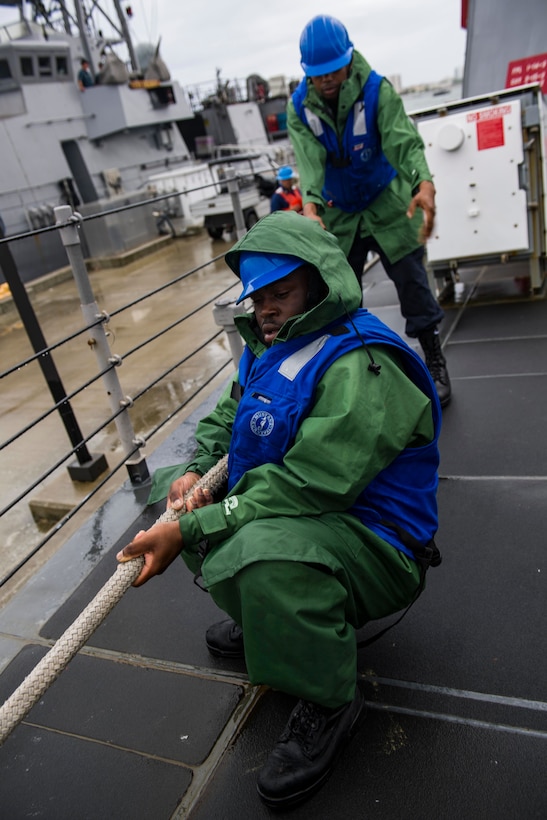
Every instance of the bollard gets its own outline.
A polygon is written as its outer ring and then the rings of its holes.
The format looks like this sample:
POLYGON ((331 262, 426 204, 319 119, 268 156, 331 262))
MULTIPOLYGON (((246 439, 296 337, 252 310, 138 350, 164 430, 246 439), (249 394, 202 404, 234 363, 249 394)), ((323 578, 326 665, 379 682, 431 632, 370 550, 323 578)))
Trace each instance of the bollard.
MULTIPOLYGON (((149 472, 144 457, 139 453, 131 456, 136 446, 143 446, 144 442, 136 439, 127 409, 132 403, 131 399, 125 396, 122 392, 116 371, 111 365, 123 363, 121 359, 112 355, 104 328, 104 321, 90 329, 91 345, 95 352, 100 370, 108 369, 102 377, 112 411, 116 414, 115 422, 124 452, 127 456, 126 467, 132 484, 139 484, 149 479, 149 472), (119 414, 120 407, 125 409, 119 414)), ((71 207, 65 205, 54 208, 56 224, 65 226, 60 228, 60 235, 68 257, 80 296, 82 313, 86 324, 91 324, 104 316, 95 301, 82 252, 77 222, 82 218, 78 215, 73 213, 71 207)))

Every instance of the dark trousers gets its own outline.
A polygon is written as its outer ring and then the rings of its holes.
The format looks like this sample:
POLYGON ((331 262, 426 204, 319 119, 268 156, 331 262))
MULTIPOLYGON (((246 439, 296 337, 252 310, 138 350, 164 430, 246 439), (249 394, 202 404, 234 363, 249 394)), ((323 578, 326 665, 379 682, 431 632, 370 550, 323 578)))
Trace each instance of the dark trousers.
POLYGON ((371 237, 356 236, 347 259, 361 284, 365 260, 369 250, 378 253, 387 275, 393 282, 397 291, 402 315, 406 319, 405 333, 412 338, 418 337, 422 332, 436 327, 444 317, 444 312, 432 294, 423 262, 424 248, 420 247, 394 263, 390 262, 376 241, 371 237))

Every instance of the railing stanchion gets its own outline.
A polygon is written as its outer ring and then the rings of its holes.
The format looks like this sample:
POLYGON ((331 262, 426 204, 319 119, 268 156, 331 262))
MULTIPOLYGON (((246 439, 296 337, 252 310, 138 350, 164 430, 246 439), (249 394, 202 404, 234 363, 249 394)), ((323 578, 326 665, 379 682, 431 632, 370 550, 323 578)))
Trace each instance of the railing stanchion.
POLYGON ((224 298, 214 303, 213 316, 215 322, 218 326, 223 328, 227 336, 234 366, 237 369, 243 350, 243 344, 242 339, 237 330, 234 320, 235 316, 244 312, 242 306, 237 306, 234 300, 229 298, 224 298))
POLYGON ((239 183, 235 175, 235 168, 226 168, 226 175, 228 186, 228 190, 231 196, 234 215, 236 239, 239 239, 245 235, 246 231, 246 226, 239 193, 239 183))
MULTIPOLYGON (((135 447, 143 446, 144 441, 139 442, 136 438, 128 412, 131 400, 123 394, 115 368, 109 367, 114 361, 105 331, 103 322, 90 328, 91 344, 94 350, 101 370, 107 369, 103 379, 112 411, 116 413, 122 408, 125 409, 114 418, 124 453, 128 456, 125 464, 132 484, 139 484, 150 478, 145 458, 138 451, 135 455, 135 447)), ((80 296, 82 313, 86 324, 91 325, 103 316, 94 298, 82 251, 78 229, 79 216, 75 215, 69 205, 55 207, 56 224, 61 225, 60 233, 80 296)))

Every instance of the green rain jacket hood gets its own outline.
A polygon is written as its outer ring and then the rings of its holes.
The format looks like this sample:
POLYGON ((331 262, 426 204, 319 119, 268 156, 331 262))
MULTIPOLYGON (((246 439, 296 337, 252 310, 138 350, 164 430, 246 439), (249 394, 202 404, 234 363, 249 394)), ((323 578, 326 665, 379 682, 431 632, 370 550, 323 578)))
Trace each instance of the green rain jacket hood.
MULTIPOLYGON (((226 262, 238 277, 241 251, 287 254, 298 257, 315 267, 328 288, 327 296, 319 304, 303 314, 287 321, 275 339, 274 344, 317 330, 337 319, 355 311, 361 306, 362 293, 354 273, 334 236, 322 229, 318 222, 289 211, 277 211, 261 219, 226 255, 226 262)), ((258 356, 264 345, 255 332, 254 314, 246 314, 235 318, 238 330, 253 352, 258 356)))

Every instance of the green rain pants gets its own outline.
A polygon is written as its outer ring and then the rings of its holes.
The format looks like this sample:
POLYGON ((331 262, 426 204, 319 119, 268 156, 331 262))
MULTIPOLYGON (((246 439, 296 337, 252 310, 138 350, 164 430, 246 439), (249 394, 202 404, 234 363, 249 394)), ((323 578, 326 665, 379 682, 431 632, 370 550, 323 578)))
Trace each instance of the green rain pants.
POLYGON ((316 517, 262 519, 250 523, 207 554, 202 567, 203 578, 214 601, 242 627, 248 675, 252 684, 263 684, 326 707, 336 708, 354 699, 357 673, 357 654, 354 630, 367 622, 400 611, 413 600, 419 584, 420 573, 417 565, 362 525, 355 517, 347 514, 327 514, 316 517))

